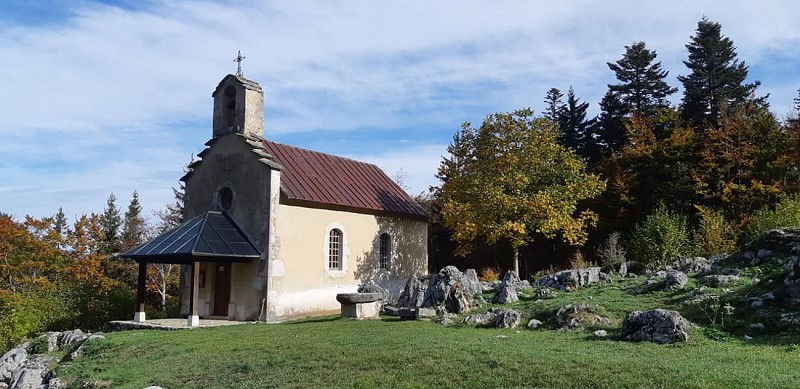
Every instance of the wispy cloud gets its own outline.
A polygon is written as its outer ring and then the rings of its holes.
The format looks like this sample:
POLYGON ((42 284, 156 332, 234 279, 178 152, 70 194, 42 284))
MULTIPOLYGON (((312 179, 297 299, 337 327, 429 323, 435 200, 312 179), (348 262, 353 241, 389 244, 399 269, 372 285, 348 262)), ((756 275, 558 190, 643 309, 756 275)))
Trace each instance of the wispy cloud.
POLYGON ((583 2, 456 1, 434 2, 308 1, 155 1, 100 4, 87 1, 52 4, 62 7, 38 19, 35 12, 6 7, 0 14, 0 76, 4 80, 0 103, 0 133, 3 137, 0 165, 0 210, 20 215, 48 215, 63 205, 72 214, 98 210, 111 190, 124 199, 137 188, 147 209, 157 208, 169 200, 184 163, 210 135, 211 92, 221 77, 235 69, 231 60, 238 48, 248 57, 244 64, 245 75, 261 83, 266 93, 266 137, 303 146, 339 145, 342 153, 376 162, 391 172, 403 167, 417 191, 435 182, 432 176, 445 145, 463 120, 479 123, 486 114, 528 106, 538 109, 547 88, 574 86, 580 98, 596 105, 613 76, 604 63, 620 58, 624 45, 641 40, 657 51, 675 86, 675 75, 684 74, 685 45, 703 14, 719 22, 755 75, 763 79, 762 93, 770 93, 775 112, 786 113, 800 83, 800 7, 795 1, 704 3, 681 1, 664 4, 635 1, 583 2))

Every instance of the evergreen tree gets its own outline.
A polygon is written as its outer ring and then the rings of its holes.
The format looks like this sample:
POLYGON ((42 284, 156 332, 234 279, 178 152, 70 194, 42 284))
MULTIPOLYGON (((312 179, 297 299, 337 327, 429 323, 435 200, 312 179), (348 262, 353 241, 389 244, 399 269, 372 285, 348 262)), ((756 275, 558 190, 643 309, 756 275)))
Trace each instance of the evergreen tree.
POLYGON ((564 106, 564 104, 562 100, 563 96, 562 92, 556 88, 552 88, 548 90, 544 101, 546 105, 544 117, 552 122, 557 124, 559 121, 559 115, 564 106))
POLYGON ((591 157, 595 144, 591 129, 594 123, 594 119, 586 121, 586 111, 589 105, 587 102, 581 102, 575 95, 574 89, 571 86, 567 95, 567 102, 562 108, 559 113, 559 127, 561 131, 561 141, 563 145, 580 155, 587 158, 591 157))
POLYGON ((106 207, 102 215, 100 215, 100 224, 102 229, 103 237, 101 248, 101 253, 110 254, 119 251, 120 247, 120 241, 119 230, 122 224, 122 220, 119 209, 117 208, 115 195, 111 193, 108 198, 106 207))
POLYGON ((793 106, 795 111, 796 111, 800 112, 800 88, 798 88, 798 96, 793 99, 794 106, 793 104, 793 106))
POLYGON ((624 103, 629 111, 634 111, 644 114, 651 114, 658 109, 668 107, 669 103, 666 97, 676 92, 676 88, 670 86, 664 81, 669 72, 662 70, 660 62, 653 63, 656 57, 656 52, 647 49, 644 42, 637 42, 630 46, 625 46, 626 51, 622 58, 614 63, 607 63, 608 67, 614 72, 616 77, 621 83, 614 85, 608 85, 610 91, 615 92, 624 103))
POLYGON ((53 230, 62 236, 66 236, 68 225, 67 219, 63 211, 63 207, 60 207, 57 213, 53 217, 53 230))
POLYGON ((625 117, 628 111, 627 107, 617 94, 610 90, 608 90, 602 99, 600 104, 601 112, 595 124, 593 131, 596 135, 598 143, 600 147, 602 155, 606 156, 620 151, 626 140, 625 117))
POLYGON ((787 123, 789 127, 800 128, 800 87, 798 90, 798 96, 793 99, 793 111, 789 115, 788 120, 787 118, 787 123))
MULTIPOLYGON (((683 117, 696 126, 702 126, 705 122, 716 127, 722 106, 727 105, 733 107, 743 104, 754 92, 760 82, 744 84, 748 74, 748 66, 739 61, 732 41, 721 34, 721 25, 704 17, 698 23, 696 33, 686 47, 689 52, 688 60, 683 62, 691 72, 686 76, 678 76, 684 87, 684 94, 682 102, 683 117)), ((758 100, 763 104, 767 98, 763 97, 758 100)))
POLYGON ((173 188, 174 202, 170 204, 166 204, 162 210, 154 212, 160 221, 157 230, 158 233, 162 233, 178 226, 183 222, 184 198, 184 187, 181 182, 179 189, 173 188))
POLYGON ((141 214, 142 208, 138 196, 138 192, 134 191, 127 210, 125 213, 121 240, 122 245, 121 249, 124 251, 134 247, 144 241, 147 234, 146 221, 141 214))

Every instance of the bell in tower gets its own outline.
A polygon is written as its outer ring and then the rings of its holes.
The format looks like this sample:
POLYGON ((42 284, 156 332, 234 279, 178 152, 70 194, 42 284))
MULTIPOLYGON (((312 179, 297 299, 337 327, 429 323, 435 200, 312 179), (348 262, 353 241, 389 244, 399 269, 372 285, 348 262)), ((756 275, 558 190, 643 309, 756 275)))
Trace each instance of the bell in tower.
POLYGON ((214 101, 213 124, 213 138, 230 133, 237 133, 259 139, 263 139, 263 92, 261 86, 257 83, 241 76, 229 74, 218 85, 212 95, 214 101))

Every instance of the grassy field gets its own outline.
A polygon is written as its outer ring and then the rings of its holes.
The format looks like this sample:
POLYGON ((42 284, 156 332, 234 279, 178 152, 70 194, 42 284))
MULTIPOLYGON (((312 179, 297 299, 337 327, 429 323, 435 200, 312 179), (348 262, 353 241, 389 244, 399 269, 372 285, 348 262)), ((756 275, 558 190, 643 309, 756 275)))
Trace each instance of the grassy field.
POLYGON ((406 322, 391 318, 373 321, 356 321, 327 317, 282 324, 256 324, 172 332, 134 331, 107 334, 109 339, 92 344, 86 356, 60 369, 59 375, 76 386, 94 380, 100 386, 137 389, 156 384, 165 388, 313 388, 318 387, 389 388, 443 387, 638 388, 791 388, 800 386, 800 349, 792 344, 797 337, 760 336, 748 342, 733 333, 725 341, 711 340, 701 329, 693 330, 689 342, 671 345, 619 341, 619 320, 630 310, 680 305, 684 292, 657 292, 635 297, 630 291, 640 279, 563 294, 555 298, 537 302, 526 296, 513 306, 524 311, 522 327, 532 316, 543 319, 564 303, 582 301, 598 306, 602 314, 616 321, 607 327, 610 337, 600 338, 591 335, 594 328, 573 332, 553 330, 499 330, 458 325, 446 326, 427 321, 406 322))

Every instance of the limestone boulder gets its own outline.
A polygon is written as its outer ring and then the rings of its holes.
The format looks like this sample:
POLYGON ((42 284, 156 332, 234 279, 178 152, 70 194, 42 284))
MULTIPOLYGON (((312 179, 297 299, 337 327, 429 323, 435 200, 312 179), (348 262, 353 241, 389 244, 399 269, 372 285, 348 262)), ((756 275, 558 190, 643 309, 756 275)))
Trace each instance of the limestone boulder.
POLYGON ((622 338, 633 341, 649 341, 659 343, 669 343, 682 342, 688 340, 688 330, 692 325, 676 311, 670 310, 657 309, 649 311, 634 311, 628 314, 623 321, 622 338))
POLYGON ((556 312, 555 319, 556 325, 563 330, 577 330, 598 325, 608 325, 611 323, 610 319, 603 317, 594 312, 600 307, 594 307, 587 304, 568 304, 563 306, 556 312))
POLYGON ((407 281, 404 288, 399 297, 398 304, 399 307, 413 308, 422 306, 424 299, 427 286, 425 283, 421 282, 419 278, 415 276, 411 276, 407 281))
POLYGON ((462 283, 466 291, 473 295, 477 295, 483 292, 483 286, 478 278, 477 273, 474 269, 467 269, 463 274, 462 283))
POLYGON ((463 324, 473 325, 484 326, 491 322, 494 316, 492 313, 486 312, 488 313, 476 314, 470 315, 463 318, 461 322, 463 324))
POLYGON ((450 289, 457 284, 460 285, 463 275, 455 266, 447 266, 439 271, 439 273, 426 276, 428 281, 428 286, 425 292, 422 306, 427 307, 435 307, 443 304, 450 294, 450 289))
POLYGON ((678 271, 686 273, 691 273, 704 272, 710 270, 712 266, 712 261, 704 257, 681 257, 667 267, 667 270, 674 271, 678 271))
POLYGON ((47 388, 51 377, 50 369, 50 365, 55 362, 53 358, 45 355, 35 355, 25 361, 23 365, 15 370, 10 383, 9 388, 14 389, 36 389, 47 388))
POLYGON ((542 322, 536 319, 532 319, 528 322, 527 327, 527 328, 533 330, 541 327, 543 324, 542 322))
POLYGON ((444 306, 449 312, 456 313, 461 313, 466 312, 476 305, 475 296, 469 287, 465 286, 464 277, 462 273, 454 266, 447 266, 439 271, 439 273, 427 276, 428 286, 425 292, 421 307, 433 307, 444 306))
POLYGON ((517 311, 512 309, 503 308, 494 311, 493 322, 494 327, 499 328, 515 328, 520 324, 521 314, 517 311))
POLYGON ((556 290, 549 288, 539 288, 536 292, 535 296, 537 300, 542 299, 552 298, 558 296, 558 292, 556 290))
POLYGON ((28 358, 28 354, 27 349, 28 343, 25 343, 14 348, 5 353, 0 359, 0 382, 10 382, 14 372, 25 363, 28 358))
POLYGON ((534 284, 543 287, 554 288, 564 290, 570 290, 576 288, 580 288, 592 284, 597 283, 601 281, 601 267, 591 267, 589 268, 565 270, 557 273, 539 278, 534 284))
POLYGON ((494 304, 506 304, 514 302, 519 301, 516 289, 512 283, 508 283, 503 281, 500 288, 492 298, 491 301, 494 304))
MULTIPOLYGON (((84 355, 86 345, 87 346, 90 343, 97 340, 104 339, 106 338, 103 335, 91 334, 76 348, 70 354, 70 360, 74 360, 84 355)), ((51 385, 52 387, 52 382, 51 385)))
POLYGON ((444 307, 447 312, 459 314, 462 313, 467 312, 476 305, 473 292, 466 287, 464 287, 462 283, 458 283, 452 287, 451 287, 448 295, 444 303, 444 307))
POLYGON ((712 275, 704 276, 704 282, 708 285, 712 287, 718 287, 722 285, 732 283, 737 281, 741 278, 735 275, 716 274, 712 275))
POLYGON ((684 272, 678 271, 668 271, 665 276, 665 290, 680 290, 684 288, 688 281, 688 276, 684 272))

